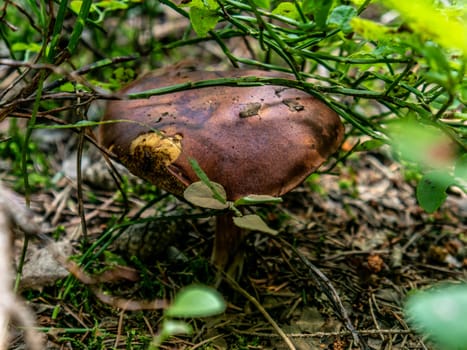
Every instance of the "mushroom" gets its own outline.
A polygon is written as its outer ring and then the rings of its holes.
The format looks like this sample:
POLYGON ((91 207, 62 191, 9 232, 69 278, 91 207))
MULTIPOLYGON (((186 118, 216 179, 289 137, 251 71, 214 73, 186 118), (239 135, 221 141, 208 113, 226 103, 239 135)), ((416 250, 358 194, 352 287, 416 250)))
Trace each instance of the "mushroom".
MULTIPOLYGON (((337 114, 318 99, 300 90, 281 86, 266 85, 250 87, 215 86, 170 93, 144 99, 112 101, 108 103, 103 121, 129 120, 129 122, 103 123, 100 128, 100 142, 124 165, 134 174, 177 196, 182 196, 187 186, 199 180, 189 161, 194 158, 211 181, 219 183, 225 188, 228 200, 234 200, 250 194, 281 196, 296 187, 338 149, 344 134, 344 128, 337 114)), ((230 77, 275 77, 293 79, 289 74, 256 70, 237 69, 228 71, 194 71, 178 70, 161 74, 151 73, 137 80, 121 90, 122 95, 189 82, 230 77)), ((219 268, 225 268, 237 253, 245 235, 242 230, 233 225, 232 218, 227 214, 218 216, 212 259, 219 268)))

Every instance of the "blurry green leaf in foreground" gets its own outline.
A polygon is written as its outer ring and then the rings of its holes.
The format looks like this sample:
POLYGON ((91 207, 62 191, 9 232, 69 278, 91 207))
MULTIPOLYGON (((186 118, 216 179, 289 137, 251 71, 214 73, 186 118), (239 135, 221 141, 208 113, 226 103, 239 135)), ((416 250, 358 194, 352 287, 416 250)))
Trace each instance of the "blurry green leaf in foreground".
POLYGON ((277 234, 277 231, 270 228, 258 215, 252 214, 250 215, 246 215, 239 217, 234 217, 233 220, 235 225, 241 228, 272 234, 277 234))
POLYGON ((371 151, 377 149, 381 147, 385 144, 385 142, 381 140, 371 139, 373 140, 368 140, 361 143, 356 146, 353 150, 355 152, 364 152, 371 151))
POLYGON ((422 36, 422 41, 426 41, 431 40, 438 43, 445 48, 461 50, 462 54, 467 54, 467 23, 465 20, 467 16, 467 9, 460 1, 458 6, 446 6, 444 2, 435 2, 431 0, 416 0, 410 1, 388 0, 384 0, 381 2, 388 7, 398 11, 405 20, 411 29, 422 36))
POLYGON ((369 40, 384 40, 389 37, 390 29, 383 25, 369 20, 357 17, 353 17, 350 22, 352 29, 363 37, 369 40))
MULTIPOLYGON (((202 208, 215 209, 221 210, 229 207, 229 204, 225 202, 221 202, 219 199, 215 198, 214 194, 211 188, 207 186, 204 182, 199 181, 192 184, 188 186, 184 192, 184 198, 191 203, 202 208)), ((224 198, 227 197, 224 188, 219 184, 211 181, 211 184, 220 195, 224 198)))
POLYGON ((450 185, 454 184, 454 178, 450 174, 443 171, 433 171, 424 175, 418 185, 416 193, 417 199, 420 205, 423 209, 429 213, 436 211, 443 203, 446 199, 447 195, 446 191, 450 185))
POLYGON ((165 320, 163 324, 163 330, 168 336, 180 334, 191 334, 193 330, 192 329, 190 325, 183 321, 169 320, 165 320))
POLYGON ((414 118, 408 118, 399 120, 390 125, 389 131, 392 141, 392 146, 399 154, 404 161, 413 162, 427 167, 436 168, 441 166, 445 159, 441 159, 437 154, 439 150, 447 147, 451 141, 441 130, 428 124, 420 122, 414 118))
POLYGON ((336 7, 331 13, 327 21, 329 25, 335 25, 345 33, 350 33, 352 30, 351 22, 352 18, 356 16, 357 12, 352 6, 341 5, 336 7))
POLYGON ((467 349, 467 324, 466 320, 467 310, 467 285, 463 284, 461 285, 453 285, 416 293, 411 296, 406 303, 405 310, 409 323, 416 329, 429 337, 434 342, 438 344, 441 348, 447 350, 467 349))
POLYGON ((204 286, 199 285, 197 286, 190 286, 183 289, 177 294, 173 303, 166 311, 166 315, 172 317, 206 317, 215 315, 224 312, 226 308, 226 305, 221 295, 214 289, 204 286))

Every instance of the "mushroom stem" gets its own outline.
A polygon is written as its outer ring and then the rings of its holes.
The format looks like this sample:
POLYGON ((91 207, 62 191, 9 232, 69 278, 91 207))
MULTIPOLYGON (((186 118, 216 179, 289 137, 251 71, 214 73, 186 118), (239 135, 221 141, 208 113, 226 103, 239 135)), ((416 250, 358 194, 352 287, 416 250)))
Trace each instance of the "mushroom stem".
POLYGON ((243 260, 243 250, 240 249, 246 236, 247 232, 234 224, 233 221, 234 212, 229 211, 216 217, 216 231, 214 240, 213 253, 211 258, 212 262, 220 271, 224 271, 231 276, 235 276, 236 272, 241 271, 243 260))

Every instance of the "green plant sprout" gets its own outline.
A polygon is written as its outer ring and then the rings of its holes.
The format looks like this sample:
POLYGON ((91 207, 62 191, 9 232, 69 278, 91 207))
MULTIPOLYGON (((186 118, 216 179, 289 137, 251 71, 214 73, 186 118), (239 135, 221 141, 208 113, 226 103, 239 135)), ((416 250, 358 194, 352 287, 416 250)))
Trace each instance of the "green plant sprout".
POLYGON ((244 206, 267 204, 276 204, 282 202, 282 198, 265 195, 259 195, 253 194, 240 198, 235 201, 228 201, 225 190, 222 185, 215 182, 210 181, 208 177, 198 164, 196 160, 190 158, 190 163, 197 175, 201 181, 195 182, 188 186, 184 192, 184 198, 191 203, 195 205, 203 208, 219 210, 229 210, 233 211, 234 215, 233 221, 235 225, 241 228, 249 230, 254 230, 274 235, 278 232, 271 228, 256 214, 243 215, 237 207, 244 206))
POLYGON ((174 319, 175 318, 193 318, 214 316, 224 312, 226 308, 225 302, 220 294, 215 289, 200 285, 191 285, 180 290, 176 295, 172 304, 164 311, 164 319, 159 334, 154 337, 149 347, 150 350, 154 350, 159 349, 163 342, 175 335, 187 335, 192 333, 192 328, 187 322, 174 319))

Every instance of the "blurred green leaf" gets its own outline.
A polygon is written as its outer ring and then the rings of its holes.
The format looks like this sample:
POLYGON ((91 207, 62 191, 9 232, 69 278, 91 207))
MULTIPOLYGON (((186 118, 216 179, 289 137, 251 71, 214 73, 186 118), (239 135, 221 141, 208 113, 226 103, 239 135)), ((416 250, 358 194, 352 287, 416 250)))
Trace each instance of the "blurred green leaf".
POLYGON ((83 0, 74 0, 70 2, 69 6, 71 10, 77 14, 78 14, 81 8, 83 0))
POLYGON ((467 154, 463 154, 457 161, 455 166, 454 175, 459 178, 465 180, 463 181, 467 181, 467 154))
POLYGON ((354 31, 366 39, 374 41, 379 40, 386 40, 390 32, 389 28, 381 24, 372 21, 367 19, 356 17, 351 17, 350 24, 353 30, 354 31))
POLYGON ((103 8, 109 11, 116 10, 124 10, 128 8, 128 4, 124 1, 108 0, 105 0, 97 2, 96 1, 95 5, 101 8, 103 8))
POLYGON ((465 317, 467 314, 467 285, 462 284, 435 288, 431 290, 416 292, 409 297, 405 306, 405 311, 408 320, 411 325, 435 342, 444 350, 455 350, 466 349, 467 339, 467 323, 465 317))
POLYGON ((278 6, 271 12, 274 14, 286 17, 292 19, 296 20, 300 18, 299 12, 298 11, 294 3, 290 2, 282 2, 278 4, 278 6))
POLYGON ((271 0, 253 0, 254 3, 257 7, 269 10, 271 5, 271 0))
POLYGON ((384 141, 378 140, 367 140, 357 145, 353 150, 355 152, 369 151, 377 149, 386 144, 384 141))
POLYGON ((416 193, 417 199, 420 205, 423 209, 429 213, 431 213, 435 211, 443 204, 447 197, 446 191, 450 185, 454 184, 454 179, 451 175, 444 171, 433 171, 423 175, 423 176, 417 187, 416 193))
POLYGON ((343 5, 335 7, 329 16, 327 21, 328 25, 336 25, 342 32, 346 34, 352 31, 351 21, 357 14, 356 9, 351 6, 343 5))
POLYGON ((255 231, 258 231, 270 234, 277 234, 276 230, 270 228, 259 216, 255 214, 246 215, 239 217, 233 217, 234 224, 239 227, 242 228, 255 231))
POLYGON ((216 11, 208 10, 196 7, 193 7, 190 11, 190 19, 194 30, 198 36, 206 36, 210 30, 214 29, 220 19, 216 11))
POLYGON ((184 321, 180 321, 168 319, 163 321, 162 328, 162 332, 164 332, 166 336, 181 335, 187 335, 192 333, 193 331, 192 327, 184 321))
POLYGON ((41 48, 41 45, 36 43, 31 43, 17 42, 12 45, 12 50, 15 51, 25 51, 36 52, 34 53, 40 52, 41 48))
POLYGON ((391 145, 399 154, 402 160, 419 164, 423 166, 436 167, 436 161, 431 154, 438 146, 442 147, 447 142, 448 138, 441 130, 414 117, 409 117, 392 122, 388 127, 388 132, 392 140, 391 145))
POLYGON ((456 7, 455 1, 453 5, 448 2, 435 2, 431 0, 400 1, 398 0, 382 0, 381 2, 387 6, 399 12, 413 32, 421 38, 422 42, 433 41, 438 43, 445 48, 456 49, 460 50, 464 55, 467 54, 467 8, 465 4, 456 7))
POLYGON ((221 295, 215 290, 206 286, 196 285, 186 287, 177 293, 172 305, 165 312, 166 316, 175 317, 207 317, 222 313, 226 310, 226 305, 221 295))
POLYGON ((307 15, 312 14, 314 20, 319 28, 324 28, 326 24, 328 18, 329 12, 333 5, 334 0, 304 0, 302 4, 302 8, 303 12, 307 15))

